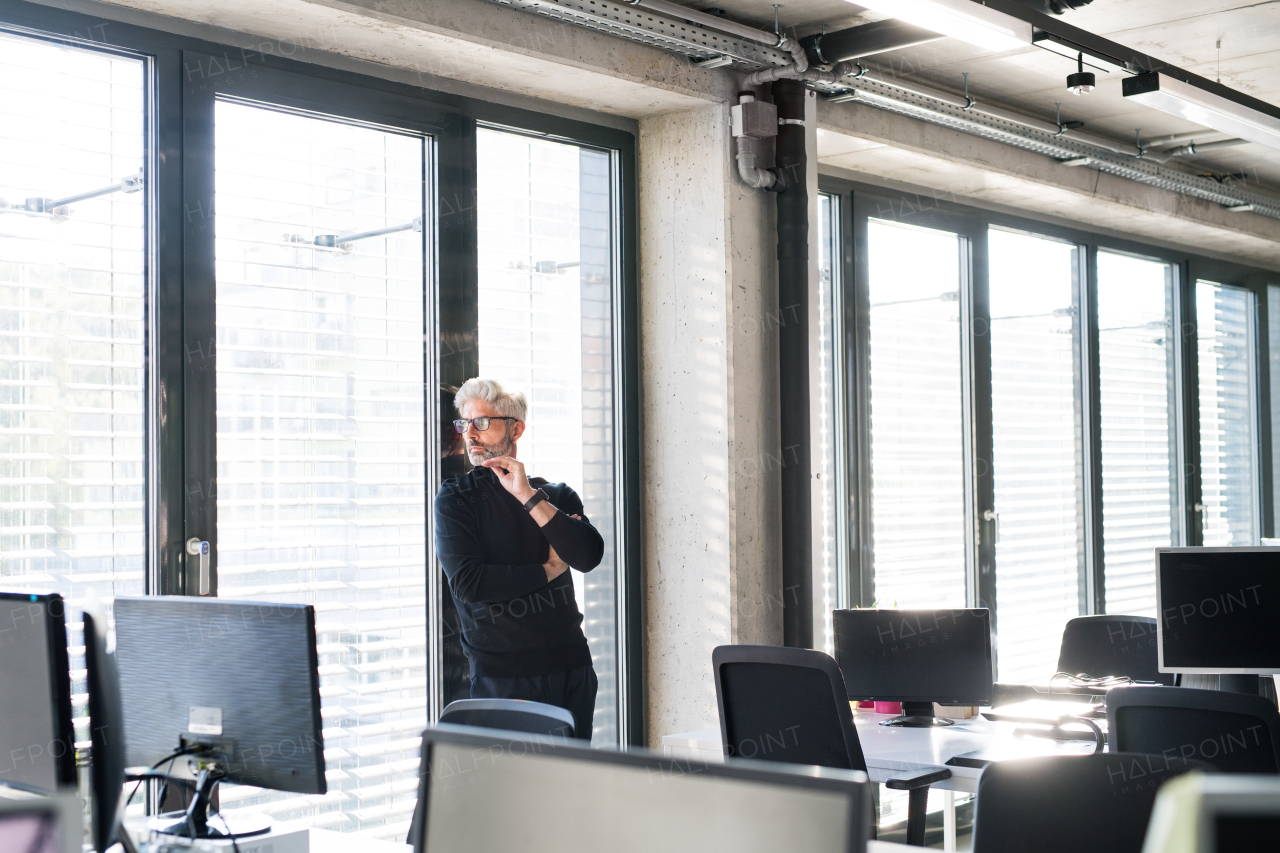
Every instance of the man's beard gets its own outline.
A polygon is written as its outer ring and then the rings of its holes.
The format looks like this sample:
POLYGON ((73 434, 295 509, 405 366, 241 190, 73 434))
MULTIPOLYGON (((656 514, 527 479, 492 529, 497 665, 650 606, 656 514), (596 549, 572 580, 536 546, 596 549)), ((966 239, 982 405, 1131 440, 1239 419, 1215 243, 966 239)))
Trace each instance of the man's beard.
POLYGON ((503 456, 509 456, 515 445, 508 438, 495 448, 480 444, 470 444, 467 448, 468 459, 477 467, 487 460, 503 456))

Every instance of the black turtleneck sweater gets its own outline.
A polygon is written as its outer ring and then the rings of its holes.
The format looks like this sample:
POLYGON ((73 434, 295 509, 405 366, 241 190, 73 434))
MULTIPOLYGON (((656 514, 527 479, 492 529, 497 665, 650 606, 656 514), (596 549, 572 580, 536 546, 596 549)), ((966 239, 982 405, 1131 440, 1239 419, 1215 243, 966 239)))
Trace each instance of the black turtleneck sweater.
POLYGON ((479 466, 466 475, 445 480, 435 500, 436 548, 461 620, 463 647, 470 661, 472 677, 523 677, 555 673, 592 664, 569 571, 548 583, 543 566, 553 545, 560 558, 578 571, 588 572, 601 562, 604 546, 602 537, 587 520, 579 497, 570 487, 530 477, 531 486, 543 489, 558 512, 546 525, 540 528, 519 501, 504 489, 492 470, 479 466))

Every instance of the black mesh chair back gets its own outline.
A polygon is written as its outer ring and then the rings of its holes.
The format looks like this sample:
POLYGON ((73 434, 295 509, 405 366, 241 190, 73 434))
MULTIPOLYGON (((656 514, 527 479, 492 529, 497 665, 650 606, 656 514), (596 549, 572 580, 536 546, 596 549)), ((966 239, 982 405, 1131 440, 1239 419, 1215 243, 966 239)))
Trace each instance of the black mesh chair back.
POLYGON ((1156 753, 1203 761, 1221 771, 1233 773, 1280 773, 1280 713, 1273 702, 1255 695, 1185 688, 1131 686, 1112 689, 1107 696, 1108 742, 1110 751, 1156 753))
MULTIPOLYGON (((470 726, 530 734, 572 738, 574 734, 574 721, 572 713, 563 708, 529 700, 496 698, 455 700, 444 708, 439 723, 470 726)), ((420 837, 423 818, 422 803, 418 802, 415 807, 406 844, 415 844, 414 839, 420 837)))
POLYGON ((1074 674, 1085 673, 1093 677, 1126 676, 1134 680, 1172 686, 1176 683, 1176 674, 1158 672, 1157 624, 1155 618, 1117 615, 1073 617, 1065 626, 1056 671, 1074 674))
POLYGON ((1041 757, 988 763, 979 777, 975 807, 972 852, 980 853, 1140 853, 1158 788, 1165 780, 1192 769, 1210 769, 1198 762, 1132 753, 1041 757))
POLYGON ((571 712, 559 707, 534 701, 498 698, 494 699, 468 699, 452 701, 444 710, 440 719, 441 723, 472 726, 543 735, 574 737, 574 720, 571 712))
POLYGON ((806 649, 767 646, 739 645, 717 647, 712 653, 722 738, 727 756, 866 771, 866 765, 850 709, 843 677, 834 659, 824 653, 806 649))

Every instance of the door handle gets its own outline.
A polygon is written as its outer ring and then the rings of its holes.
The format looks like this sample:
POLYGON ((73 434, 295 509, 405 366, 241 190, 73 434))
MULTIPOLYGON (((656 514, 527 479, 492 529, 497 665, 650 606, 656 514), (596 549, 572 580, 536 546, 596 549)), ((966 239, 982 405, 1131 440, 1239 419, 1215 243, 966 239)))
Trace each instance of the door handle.
POLYGON ((989 509, 984 511, 982 517, 984 521, 993 522, 994 526, 993 535, 993 545, 999 543, 999 514, 989 509))
POLYGON ((191 537, 186 544, 186 554, 197 559, 197 587, 199 595, 208 595, 211 587, 210 568, 210 547, 208 541, 203 541, 196 537, 191 537))

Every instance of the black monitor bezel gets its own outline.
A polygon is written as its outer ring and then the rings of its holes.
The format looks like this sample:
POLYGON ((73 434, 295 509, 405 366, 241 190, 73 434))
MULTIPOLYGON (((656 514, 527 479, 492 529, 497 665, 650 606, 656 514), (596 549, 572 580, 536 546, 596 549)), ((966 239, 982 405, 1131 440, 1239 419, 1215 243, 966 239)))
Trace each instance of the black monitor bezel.
MULTIPOLYGON (((847 697, 850 701, 871 701, 913 703, 934 703, 946 706, 971 706, 980 707, 990 705, 994 695, 995 671, 994 644, 991 629, 990 608, 856 608, 832 611, 833 655, 839 664, 842 656, 838 623, 844 613, 861 615, 895 613, 968 613, 982 619, 986 627, 985 636, 985 653, 990 680, 985 683, 986 692, 963 695, 942 696, 938 695, 890 695, 882 694, 872 695, 854 694, 849 685, 849 679, 845 678, 847 697)), ((842 673, 846 668, 841 664, 842 673)))
MULTIPOLYGON (((50 697, 51 708, 55 717, 55 738, 64 744, 62 756, 53 756, 58 789, 74 788, 78 782, 76 769, 69 660, 69 637, 66 621, 66 604, 60 593, 10 590, 0 590, 0 600, 39 602, 44 604, 46 616, 46 640, 50 663, 52 693, 50 697), (54 603, 58 612, 54 615, 54 603), (55 626, 62 628, 59 633, 55 626)), ((1 779, 4 784, 14 788, 48 794, 60 793, 1 779)))
POLYGON ((523 756, 533 752, 542 755, 645 769, 654 772, 683 775, 692 773, 718 777, 787 785, 848 795, 851 826, 850 846, 839 853, 865 853, 874 811, 868 774, 860 771, 734 758, 719 764, 663 756, 642 748, 628 750, 604 749, 575 745, 563 738, 482 729, 473 727, 439 724, 423 731, 420 758, 417 807, 409 841, 415 853, 424 853, 427 828, 430 819, 428 802, 432 748, 438 742, 474 748, 485 754, 494 747, 505 749, 518 744, 523 756), (865 831, 858 832, 859 823, 865 824, 865 831))
POLYGON ((1167 667, 1165 659, 1163 589, 1161 574, 1161 555, 1231 553, 1265 553, 1274 555, 1280 560, 1280 548, 1273 546, 1241 546, 1229 547, 1207 546, 1181 546, 1154 548, 1156 605, 1158 670, 1162 673, 1187 674, 1218 674, 1273 675, 1280 674, 1280 663, 1270 668, 1214 667, 1167 667))

